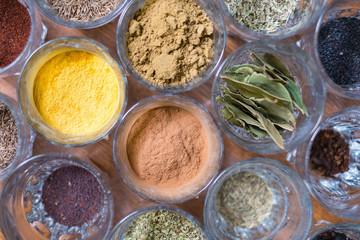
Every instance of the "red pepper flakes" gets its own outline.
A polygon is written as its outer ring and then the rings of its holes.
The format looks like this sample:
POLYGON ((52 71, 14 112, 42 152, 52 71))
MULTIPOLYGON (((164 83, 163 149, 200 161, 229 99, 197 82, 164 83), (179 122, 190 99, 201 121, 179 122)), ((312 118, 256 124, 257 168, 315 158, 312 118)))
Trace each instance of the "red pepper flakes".
POLYGON ((75 166, 69 166, 67 167, 63 167, 53 172, 45 181, 42 190, 42 200, 46 212, 58 223, 68 226, 80 226, 85 223, 90 221, 99 213, 104 201, 104 192, 97 179, 88 171, 83 168, 75 166))
POLYGON ((16 0, 0 0, 0 68, 3 68, 12 63, 21 53, 25 47, 29 39, 30 34, 31 30, 31 20, 30 15, 25 6, 16 0))

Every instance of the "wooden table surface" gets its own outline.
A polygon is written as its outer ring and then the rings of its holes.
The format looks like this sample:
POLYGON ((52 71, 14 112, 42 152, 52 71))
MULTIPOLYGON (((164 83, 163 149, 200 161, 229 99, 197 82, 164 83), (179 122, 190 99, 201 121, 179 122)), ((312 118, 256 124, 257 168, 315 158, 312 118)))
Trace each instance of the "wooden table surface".
MULTIPOLYGON (((115 130, 112 130, 109 140, 103 140, 89 146, 71 149, 53 145, 40 137, 36 137, 33 150, 33 155, 54 152, 61 152, 68 153, 88 161, 92 161, 106 174, 109 181, 113 196, 114 204, 114 212, 113 227, 123 218, 134 211, 148 206, 157 205, 138 196, 127 187, 120 177, 115 167, 112 154, 112 142, 115 130)), ((99 28, 88 30, 82 30, 67 28, 52 22, 42 15, 43 21, 48 28, 48 33, 45 41, 64 36, 81 36, 90 38, 100 42, 110 49, 113 54, 118 57, 116 46, 116 34, 117 20, 99 28)), ((279 161, 289 166, 286 160, 286 154, 281 154, 268 156, 252 153, 244 150, 232 142, 223 133, 224 143, 224 156, 221 171, 227 167, 239 161, 254 157, 268 157, 279 161)), ((126 110, 130 109, 134 104, 147 97, 161 93, 155 91, 149 90, 138 83, 128 75, 128 102, 126 110)), ((201 103, 213 113, 211 105, 211 88, 213 81, 213 77, 209 81, 190 91, 181 94, 195 99, 201 103)), ((324 117, 343 109, 352 106, 360 105, 360 102, 339 97, 328 93, 326 109, 324 117)), ((182 209, 193 215, 203 223, 203 207, 207 190, 197 198, 174 206, 182 209)), ((314 210, 313 223, 323 220, 333 223, 340 222, 349 222, 330 213, 313 198, 313 208, 314 210)), ((16 88, 17 78, 0 79, 0 91, 16 99, 16 88)), ((235 49, 245 43, 244 42, 229 35, 225 58, 235 49)), ((0 239, 4 239, 1 235, 0 239)))

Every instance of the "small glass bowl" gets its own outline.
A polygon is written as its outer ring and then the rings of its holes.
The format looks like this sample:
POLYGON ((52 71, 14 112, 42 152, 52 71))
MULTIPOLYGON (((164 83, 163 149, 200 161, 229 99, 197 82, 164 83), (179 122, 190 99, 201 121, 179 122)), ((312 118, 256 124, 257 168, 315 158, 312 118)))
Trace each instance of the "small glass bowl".
POLYGON ((325 5, 326 0, 311 0, 299 1, 298 5, 295 10, 295 12, 291 15, 289 20, 286 24, 275 31, 270 32, 266 31, 254 31, 247 28, 237 21, 232 15, 224 1, 225 0, 218 0, 221 12, 223 15, 229 32, 231 32, 248 42, 253 40, 266 38, 283 39, 291 37, 296 35, 302 32, 312 25, 317 19, 320 11, 323 5, 325 5))
POLYGON ((221 128, 232 141, 241 147, 249 151, 264 154, 275 154, 292 150, 304 142, 311 134, 321 119, 324 111, 326 100, 326 90, 323 81, 318 75, 317 69, 311 58, 300 48, 292 44, 269 39, 265 39, 259 41, 248 43, 233 52, 222 64, 218 70, 212 88, 212 104, 216 118, 221 128), (271 53, 280 59, 291 71, 299 87, 302 94, 303 101, 308 110, 309 116, 304 115, 297 111, 293 112, 296 120, 296 129, 292 132, 287 131, 282 134, 285 149, 280 149, 270 137, 266 137, 258 140, 255 139, 242 128, 234 126, 226 121, 222 115, 222 104, 214 99, 218 96, 222 96, 221 87, 226 82, 219 77, 223 75, 226 70, 235 65, 252 62, 250 58, 250 51, 260 56, 264 53, 271 53))
POLYGON ((211 239, 204 230, 202 226, 198 220, 188 213, 180 209, 160 205, 158 206, 150 207, 141 209, 134 212, 130 214, 120 221, 114 228, 111 233, 106 239, 109 240, 120 240, 124 239, 124 236, 129 225, 137 218, 149 212, 159 210, 163 210, 172 211, 182 215, 192 222, 193 224, 203 231, 204 234, 207 239, 211 239))
POLYGON ((42 22, 41 17, 38 11, 34 6, 32 0, 17 0, 25 6, 29 13, 31 20, 31 30, 29 38, 27 44, 21 53, 12 63, 5 67, 0 69, 0 78, 8 77, 14 75, 19 75, 21 69, 25 62, 32 53, 34 51, 44 42, 47 33, 47 29, 42 22))
POLYGON ((338 18, 347 17, 354 17, 360 19, 360 2, 357 0, 344 0, 340 1, 332 1, 322 12, 317 22, 316 27, 309 29, 299 42, 299 45, 309 53, 315 60, 318 67, 318 73, 324 80, 329 91, 340 96, 345 97, 352 99, 360 100, 360 83, 356 83, 352 85, 344 86, 343 87, 337 84, 328 76, 324 67, 323 67, 318 49, 318 38, 320 30, 323 24, 328 21, 338 18))
POLYGON ((6 239, 83 239, 94 240, 103 239, 109 232, 112 226, 113 214, 113 202, 111 192, 104 180, 100 169, 91 163, 85 162, 79 159, 69 155, 57 153, 50 153, 32 157, 18 166, 14 172, 7 180, 4 184, 0 200, 0 222, 1 230, 6 239), (42 187, 47 177, 53 172, 58 169, 67 166, 77 166, 85 169, 91 173, 97 179, 104 192, 104 197, 103 206, 100 214, 89 222, 77 227, 68 227, 58 223, 45 212, 44 205, 41 200, 42 191, 42 187))
POLYGON ((85 29, 90 29, 99 27, 104 25, 114 20, 122 11, 127 4, 128 0, 121 0, 122 2, 118 4, 118 6, 111 12, 107 15, 95 21, 87 22, 82 22, 71 20, 67 20, 61 17, 51 6, 47 1, 48 0, 33 0, 42 13, 48 18, 54 22, 61 25, 72 28, 85 29))
POLYGON ((308 142, 288 154, 287 158, 294 166, 299 175, 303 178, 313 196, 327 209, 334 214, 342 218, 354 221, 360 221, 360 138, 360 107, 352 107, 343 110, 329 117, 317 128, 308 142), (315 170, 311 170, 310 157, 311 147, 316 136, 321 129, 332 129, 340 133, 346 139, 349 144, 350 152, 350 157, 349 170, 331 177, 322 176, 315 170))
POLYGON ((315 237, 322 233, 326 231, 334 231, 342 233, 353 240, 360 239, 360 225, 355 223, 337 223, 329 225, 328 225, 318 230, 313 232, 306 240, 311 240, 315 239, 315 237))
POLYGON ((212 116, 206 108, 196 101, 190 98, 169 94, 162 94, 153 96, 143 100, 132 107, 126 114, 118 127, 114 138, 113 149, 113 155, 116 167, 121 177, 131 190, 141 197, 145 199, 159 203, 169 204, 180 203, 188 200, 194 198, 207 188, 207 187, 215 177, 221 165, 223 153, 223 142, 220 130, 212 116), (140 116, 146 112, 152 109, 166 106, 175 106, 185 109, 198 118, 206 132, 208 144, 208 157, 205 164, 199 174, 192 180, 188 183, 177 187, 172 187, 164 188, 148 184, 142 181, 135 173, 130 165, 127 153, 127 139, 130 131, 133 125, 140 116))
POLYGON ((313 216, 312 201, 308 190, 300 177, 291 169, 285 165, 274 160, 262 158, 253 158, 238 162, 223 171, 211 185, 208 191, 205 202, 204 211, 204 216, 205 228, 210 232, 212 239, 222 239, 220 240, 233 239, 237 240, 244 239, 257 239, 266 240, 264 239, 279 240, 285 239, 294 240, 302 240, 307 236, 310 231, 313 216), (220 188, 226 179, 240 172, 249 172, 257 175, 267 182, 273 197, 273 206, 270 215, 261 223, 257 227, 249 229, 243 228, 231 228, 221 216, 216 207, 216 198, 220 188))
POLYGON ((21 110, 32 129, 38 134, 53 144, 61 145, 67 147, 75 147, 89 145, 106 137, 124 113, 127 102, 127 79, 120 64, 105 46, 91 39, 80 37, 62 37, 48 42, 36 51, 25 64, 21 73, 18 84, 18 100, 20 104, 21 110), (99 129, 91 133, 79 135, 64 133, 50 126, 40 115, 35 105, 33 98, 33 90, 34 80, 38 71, 44 63, 44 59, 51 53, 60 49, 77 49, 86 51, 94 54, 100 57, 106 61, 112 69, 117 78, 119 87, 119 103, 112 117, 99 129))
POLYGON ((18 145, 16 155, 12 162, 5 168, 0 170, 0 183, 2 183, 14 170, 19 164, 27 158, 31 156, 32 154, 33 143, 35 139, 35 135, 26 123, 21 114, 19 108, 18 104, 13 100, 0 93, 0 102, 5 103, 10 110, 15 119, 18 131, 18 145))
POLYGON ((141 8, 147 0, 132 0, 127 6, 120 17, 117 29, 117 48, 118 54, 127 72, 138 82, 144 86, 152 90, 164 92, 177 93, 188 91, 207 81, 212 75, 220 64, 220 62, 225 52, 226 43, 227 39, 226 28, 223 18, 215 3, 211 0, 192 0, 204 10, 212 22, 214 27, 214 53, 211 62, 203 69, 199 75, 195 77, 185 84, 177 85, 165 85, 152 83, 139 74, 130 61, 127 54, 126 35, 130 21, 134 16, 135 12, 141 8))

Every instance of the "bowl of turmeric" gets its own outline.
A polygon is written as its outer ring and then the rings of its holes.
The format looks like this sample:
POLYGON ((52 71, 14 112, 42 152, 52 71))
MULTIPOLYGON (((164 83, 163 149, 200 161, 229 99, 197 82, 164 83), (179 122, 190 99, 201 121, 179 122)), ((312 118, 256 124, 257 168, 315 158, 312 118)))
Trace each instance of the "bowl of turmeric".
POLYGON ((18 90, 18 99, 21 110, 30 126, 36 133, 52 143, 68 147, 74 147, 88 145, 106 137, 123 113, 127 102, 127 79, 119 63, 103 45, 87 38, 77 37, 64 37, 50 41, 35 51, 24 66, 19 79, 18 90))

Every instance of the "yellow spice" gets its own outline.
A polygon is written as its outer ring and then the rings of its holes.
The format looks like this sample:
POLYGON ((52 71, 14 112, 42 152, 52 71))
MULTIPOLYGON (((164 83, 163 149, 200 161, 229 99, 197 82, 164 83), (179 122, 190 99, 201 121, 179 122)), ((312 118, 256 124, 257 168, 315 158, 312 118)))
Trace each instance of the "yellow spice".
POLYGON ((41 67, 36 76, 34 83, 33 94, 35 104, 40 114, 48 124, 62 132, 72 134, 86 134, 95 131, 104 125, 112 116, 117 108, 119 97, 119 88, 116 76, 106 61, 90 52, 72 50, 61 53, 52 58, 41 67))

